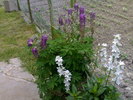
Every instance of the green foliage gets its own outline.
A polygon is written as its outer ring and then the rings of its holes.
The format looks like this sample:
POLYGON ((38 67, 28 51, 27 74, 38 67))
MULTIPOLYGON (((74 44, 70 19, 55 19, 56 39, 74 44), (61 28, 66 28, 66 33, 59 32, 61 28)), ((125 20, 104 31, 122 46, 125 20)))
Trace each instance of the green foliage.
POLYGON ((82 100, 83 99, 81 95, 81 92, 77 90, 76 86, 74 84, 72 87, 72 92, 67 92, 71 95, 65 98, 68 100, 82 100))
POLYGON ((36 83, 38 84, 38 88, 40 89, 40 93, 43 99, 44 100, 53 100, 54 97, 54 100, 63 100, 62 96, 63 97, 65 97, 68 95, 65 91, 65 87, 63 82, 64 80, 64 78, 59 76, 57 72, 57 66, 55 62, 55 57, 59 55, 63 57, 64 62, 63 64, 67 70, 68 69, 72 74, 72 77, 71 84, 75 84, 77 87, 81 87, 83 81, 84 82, 85 82, 87 77, 86 74, 87 72, 88 74, 88 70, 86 66, 87 65, 89 65, 92 61, 93 55, 93 51, 92 46, 93 48, 92 42, 93 44, 93 39, 90 37, 82 39, 82 42, 76 39, 71 39, 71 41, 67 39, 62 38, 58 38, 54 40, 49 40, 47 44, 47 48, 43 50, 40 50, 39 55, 40 55, 37 60, 37 79, 36 83))
POLYGON ((81 91, 77 91, 77 89, 74 85, 74 88, 72 88, 72 92, 69 92, 70 96, 67 97, 67 100, 120 100, 119 95, 120 95, 117 90, 113 85, 106 85, 105 82, 106 84, 105 80, 106 82, 106 77, 97 77, 95 76, 90 78, 86 81, 88 82, 83 85, 83 90, 81 91))

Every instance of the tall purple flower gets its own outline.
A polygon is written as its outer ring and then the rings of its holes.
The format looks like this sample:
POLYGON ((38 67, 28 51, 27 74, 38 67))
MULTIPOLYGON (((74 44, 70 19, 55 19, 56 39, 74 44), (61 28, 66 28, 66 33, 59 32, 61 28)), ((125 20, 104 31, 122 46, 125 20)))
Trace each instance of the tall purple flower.
POLYGON ((48 36, 44 34, 41 38, 41 43, 40 45, 43 49, 44 48, 46 47, 46 43, 48 39, 48 36))
POLYGON ((80 14, 84 14, 85 12, 85 8, 84 7, 80 7, 79 12, 80 10, 80 14))
POLYGON ((36 13, 37 12, 41 10, 39 8, 35 8, 36 13))
POLYGON ((86 21, 86 15, 84 14, 80 14, 80 27, 85 27, 86 21))
POLYGON ((90 12, 90 18, 91 20, 95 20, 96 16, 96 14, 94 12, 90 12))
POLYGON ((63 19, 60 15, 58 22, 59 20, 59 23, 61 26, 64 25, 63 19))
POLYGON ((30 48, 33 44, 33 39, 28 39, 27 44, 30 48))
POLYGON ((78 13, 79 7, 79 6, 80 5, 76 4, 75 3, 74 8, 78 13))
POLYGON ((68 10, 68 15, 72 15, 73 11, 72 9, 68 9, 67 12, 68 10))
POLYGON ((32 49, 32 54, 36 57, 40 56, 38 55, 38 51, 36 47, 35 47, 33 48, 32 49))

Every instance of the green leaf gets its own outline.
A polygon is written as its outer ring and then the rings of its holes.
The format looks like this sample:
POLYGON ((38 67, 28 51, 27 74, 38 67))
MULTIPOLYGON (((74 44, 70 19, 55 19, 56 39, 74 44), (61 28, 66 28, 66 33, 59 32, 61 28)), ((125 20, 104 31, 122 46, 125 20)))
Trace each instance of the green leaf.
POLYGON ((96 83, 93 88, 92 86, 91 93, 96 94, 98 89, 98 85, 96 83))
POLYGON ((99 100, 99 98, 98 97, 94 97, 94 100, 99 100))
POLYGON ((73 93, 77 93, 77 89, 75 85, 73 83, 72 87, 72 91, 73 93))
POLYGON ((97 93, 97 96, 99 96, 103 94, 105 92, 106 88, 102 87, 100 87, 97 93))
POLYGON ((74 98, 70 96, 66 97, 67 100, 74 100, 74 98))

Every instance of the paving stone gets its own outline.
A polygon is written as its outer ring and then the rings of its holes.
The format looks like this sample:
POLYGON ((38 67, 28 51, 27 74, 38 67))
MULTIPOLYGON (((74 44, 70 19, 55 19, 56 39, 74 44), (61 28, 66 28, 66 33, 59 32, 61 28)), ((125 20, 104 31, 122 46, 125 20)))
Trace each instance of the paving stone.
POLYGON ((38 92, 38 89, 36 84, 31 81, 34 81, 34 77, 26 71, 21 67, 22 63, 19 58, 14 58, 9 60, 9 63, 5 62, 0 62, 0 100, 40 100, 38 92))

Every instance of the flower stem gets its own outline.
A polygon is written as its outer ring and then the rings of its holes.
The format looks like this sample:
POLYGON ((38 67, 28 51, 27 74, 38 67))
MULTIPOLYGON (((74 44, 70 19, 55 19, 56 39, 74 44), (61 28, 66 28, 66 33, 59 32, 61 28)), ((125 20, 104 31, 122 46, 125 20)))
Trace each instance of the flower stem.
POLYGON ((106 84, 106 86, 109 80, 110 75, 112 70, 110 68, 110 70, 107 77, 106 84))

